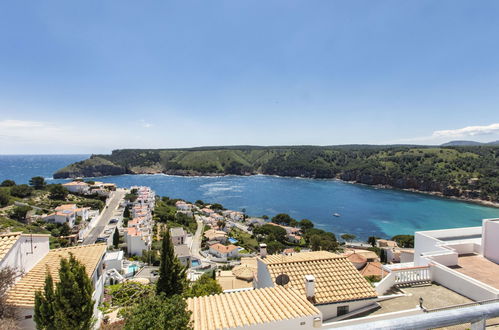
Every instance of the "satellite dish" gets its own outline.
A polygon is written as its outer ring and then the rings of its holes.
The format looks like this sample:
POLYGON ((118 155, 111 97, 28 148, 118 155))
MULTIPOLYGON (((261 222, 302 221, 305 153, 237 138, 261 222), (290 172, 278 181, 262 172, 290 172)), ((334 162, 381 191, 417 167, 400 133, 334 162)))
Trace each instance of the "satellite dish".
POLYGON ((276 284, 279 285, 283 286, 289 283, 290 279, 288 275, 284 274, 281 274, 276 277, 276 284))

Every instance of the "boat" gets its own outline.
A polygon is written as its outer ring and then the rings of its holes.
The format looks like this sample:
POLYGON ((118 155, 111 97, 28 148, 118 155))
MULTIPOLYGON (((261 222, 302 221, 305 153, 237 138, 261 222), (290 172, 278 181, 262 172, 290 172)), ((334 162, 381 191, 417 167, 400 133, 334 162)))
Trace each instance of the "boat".
POLYGON ((338 217, 342 216, 338 213, 334 213, 333 216, 338 217))

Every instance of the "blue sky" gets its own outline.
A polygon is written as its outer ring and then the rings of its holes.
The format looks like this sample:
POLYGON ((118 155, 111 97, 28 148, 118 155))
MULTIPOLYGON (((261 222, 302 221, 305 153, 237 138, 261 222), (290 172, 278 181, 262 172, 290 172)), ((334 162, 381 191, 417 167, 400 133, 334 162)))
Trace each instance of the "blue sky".
POLYGON ((238 1, 37 1, 17 1, 0 2, 0 153, 102 153, 117 148, 145 148, 248 144, 261 145, 313 144, 322 145, 361 143, 408 143, 435 144, 457 139, 491 141, 499 138, 499 1, 296 1, 290 0, 238 1))

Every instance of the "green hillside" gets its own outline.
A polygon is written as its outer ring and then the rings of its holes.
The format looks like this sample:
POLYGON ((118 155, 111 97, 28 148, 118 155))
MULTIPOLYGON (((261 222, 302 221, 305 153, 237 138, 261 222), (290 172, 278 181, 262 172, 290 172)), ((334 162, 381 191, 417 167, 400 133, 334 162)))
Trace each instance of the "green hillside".
POLYGON ((448 196, 456 196, 494 201, 499 201, 499 146, 425 147, 417 146, 381 146, 355 145, 326 147, 310 146, 270 147, 238 146, 234 147, 214 147, 183 149, 126 149, 113 151, 111 155, 95 155, 84 161, 69 165, 53 174, 55 178, 146 173, 161 173, 181 175, 241 175, 264 174, 285 176, 319 178, 338 178, 343 180, 373 185, 384 185, 399 188, 430 192, 438 192, 448 196))

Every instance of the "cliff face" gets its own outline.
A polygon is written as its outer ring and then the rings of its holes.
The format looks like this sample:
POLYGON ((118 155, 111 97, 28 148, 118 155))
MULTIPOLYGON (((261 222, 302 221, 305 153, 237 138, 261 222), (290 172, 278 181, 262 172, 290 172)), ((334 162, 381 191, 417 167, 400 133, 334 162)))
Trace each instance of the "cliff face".
POLYGON ((231 147, 180 149, 136 150, 116 150, 110 155, 95 155, 84 161, 72 164, 56 172, 54 178, 133 174, 160 173, 176 175, 242 175, 263 174, 298 177, 321 178, 338 178, 343 180, 371 185, 381 185, 404 189, 411 189, 424 192, 437 192, 447 196, 456 196, 495 201, 499 200, 499 147, 472 146, 468 147, 421 147, 399 146, 349 146, 327 147, 301 146, 299 147, 231 147))

